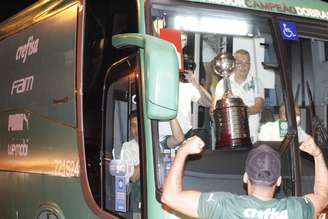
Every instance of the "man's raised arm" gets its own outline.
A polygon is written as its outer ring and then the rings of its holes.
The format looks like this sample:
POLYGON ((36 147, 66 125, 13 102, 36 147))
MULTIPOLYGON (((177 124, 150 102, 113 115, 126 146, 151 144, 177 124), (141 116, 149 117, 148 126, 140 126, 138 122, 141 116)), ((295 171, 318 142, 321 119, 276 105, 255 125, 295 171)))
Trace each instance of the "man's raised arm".
POLYGON ((171 208, 184 214, 193 217, 198 217, 197 211, 198 205, 198 201, 201 193, 197 191, 183 191, 183 186, 182 181, 184 166, 185 161, 188 155, 201 153, 204 143, 198 136, 193 136, 185 141, 178 151, 172 166, 165 181, 164 186, 163 194, 161 199, 163 203, 167 205, 171 208))
POLYGON ((315 165, 315 173, 314 192, 306 195, 312 202, 314 206, 316 215, 320 213, 328 204, 328 172, 324 157, 322 152, 318 146, 317 146, 312 137, 310 137, 304 141, 300 146, 300 150, 301 150, 313 156, 314 157, 315 165))
POLYGON ((195 78, 194 74, 191 72, 189 72, 185 74, 185 76, 186 80, 194 86, 198 91, 201 97, 200 98, 198 101, 199 104, 204 107, 211 107, 212 101, 212 97, 208 91, 203 87, 199 84, 199 83, 195 78))

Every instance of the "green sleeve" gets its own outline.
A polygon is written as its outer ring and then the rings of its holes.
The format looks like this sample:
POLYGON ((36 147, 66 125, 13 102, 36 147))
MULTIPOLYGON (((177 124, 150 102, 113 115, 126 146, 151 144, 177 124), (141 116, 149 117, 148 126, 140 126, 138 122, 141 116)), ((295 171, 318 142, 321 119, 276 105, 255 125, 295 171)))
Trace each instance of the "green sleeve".
POLYGON ((217 219, 221 218, 223 213, 224 207, 224 201, 234 195, 230 194, 232 193, 222 192, 215 192, 211 193, 202 193, 199 200, 197 212, 199 217, 208 219, 213 218, 217 219))
POLYGON ((312 219, 314 215, 315 210, 311 200, 305 197, 295 197, 291 199, 292 201, 292 202, 288 204, 288 212, 291 212, 291 215, 289 215, 289 218, 297 218, 312 219))

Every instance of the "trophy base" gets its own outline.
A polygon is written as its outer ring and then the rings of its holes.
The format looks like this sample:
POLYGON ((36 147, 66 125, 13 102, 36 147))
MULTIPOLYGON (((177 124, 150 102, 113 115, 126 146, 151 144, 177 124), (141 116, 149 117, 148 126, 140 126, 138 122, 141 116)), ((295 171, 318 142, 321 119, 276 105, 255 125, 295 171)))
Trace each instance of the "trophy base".
POLYGON ((250 138, 245 138, 231 139, 231 137, 229 136, 221 136, 220 140, 216 143, 216 145, 215 149, 218 150, 224 150, 228 149, 233 150, 247 150, 252 148, 252 144, 250 138))

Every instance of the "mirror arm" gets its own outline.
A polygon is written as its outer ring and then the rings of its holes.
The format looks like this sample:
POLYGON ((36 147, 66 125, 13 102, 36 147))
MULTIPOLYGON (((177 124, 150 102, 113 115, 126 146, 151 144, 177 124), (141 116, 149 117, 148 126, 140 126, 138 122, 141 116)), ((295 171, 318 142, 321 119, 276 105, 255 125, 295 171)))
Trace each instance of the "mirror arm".
POLYGON ((140 48, 145 48, 145 38, 150 37, 145 35, 133 33, 129 33, 125 34, 118 34, 113 36, 112 39, 112 45, 117 48, 128 46, 132 46, 130 45, 136 46, 140 48))

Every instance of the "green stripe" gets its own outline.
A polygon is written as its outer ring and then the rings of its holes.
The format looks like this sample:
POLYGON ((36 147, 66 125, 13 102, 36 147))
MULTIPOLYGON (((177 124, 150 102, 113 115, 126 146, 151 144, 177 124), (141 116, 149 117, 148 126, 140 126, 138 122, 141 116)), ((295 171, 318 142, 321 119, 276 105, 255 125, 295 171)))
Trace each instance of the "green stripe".
POLYGON ((221 5, 235 7, 239 8, 243 8, 260 11, 266 11, 275 13, 305 17, 316 19, 324 20, 328 20, 328 4, 322 1, 316 0, 317 1, 311 0, 295 0, 291 1, 281 0, 186 0, 186 1, 203 3, 221 5))

